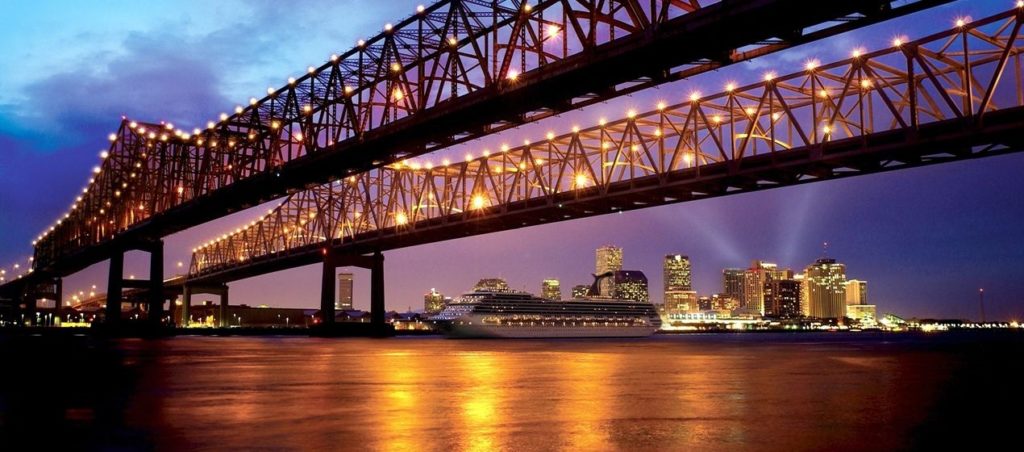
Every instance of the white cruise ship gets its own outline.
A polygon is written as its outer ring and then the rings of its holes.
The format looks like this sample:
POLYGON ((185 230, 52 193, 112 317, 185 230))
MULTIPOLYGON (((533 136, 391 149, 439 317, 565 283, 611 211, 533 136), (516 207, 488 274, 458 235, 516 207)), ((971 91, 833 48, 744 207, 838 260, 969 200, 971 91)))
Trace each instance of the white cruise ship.
POLYGON ((553 301, 536 297, 526 292, 510 290, 480 290, 466 294, 447 305, 443 311, 430 318, 446 336, 460 338, 573 338, 596 337, 648 337, 661 326, 661 320, 653 304, 604 298, 590 298, 567 301, 553 301))

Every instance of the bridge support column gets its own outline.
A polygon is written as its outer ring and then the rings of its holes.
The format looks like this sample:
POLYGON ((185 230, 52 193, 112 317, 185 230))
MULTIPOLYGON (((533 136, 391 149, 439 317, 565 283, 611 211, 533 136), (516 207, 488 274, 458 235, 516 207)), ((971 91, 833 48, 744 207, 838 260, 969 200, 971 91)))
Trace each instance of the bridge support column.
POLYGON ((183 288, 182 303, 180 313, 181 316, 178 323, 179 327, 187 327, 190 322, 190 310, 192 291, 190 286, 184 284, 183 288))
POLYGON ((25 307, 22 311, 22 325, 27 324, 31 326, 37 326, 37 297, 34 291, 26 291, 22 296, 20 302, 25 307))
POLYGON ((324 326, 335 324, 335 279, 337 263, 333 252, 327 251, 324 255, 322 270, 321 301, 321 322, 324 326))
POLYGON ((220 300, 219 313, 218 320, 219 327, 224 328, 228 326, 229 324, 227 317, 229 300, 228 297, 228 287, 225 285, 220 295, 220 300))
POLYGON ((150 253, 150 266, 148 302, 148 319, 151 326, 159 329, 162 325, 164 296, 163 291, 163 279, 164 275, 163 262, 163 240, 157 240, 149 251, 150 253))
POLYGON ((109 325, 115 325, 120 323, 121 317, 121 308, 123 281, 123 274, 124 252, 118 249, 110 258, 110 266, 108 274, 107 297, 107 301, 105 311, 105 323, 109 325))
POLYGON ((373 255, 372 259, 371 278, 370 311, 371 309, 371 325, 384 326, 385 322, 384 271, 384 256, 380 251, 376 251, 373 255))

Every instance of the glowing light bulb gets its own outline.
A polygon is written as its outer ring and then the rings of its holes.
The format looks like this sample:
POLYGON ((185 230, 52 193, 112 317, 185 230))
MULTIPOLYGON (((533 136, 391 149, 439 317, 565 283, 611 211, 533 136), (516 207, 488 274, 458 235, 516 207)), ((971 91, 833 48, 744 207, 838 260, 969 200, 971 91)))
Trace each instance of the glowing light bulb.
POLYGON ((507 79, 511 81, 516 81, 520 74, 518 70, 516 69, 510 69, 507 75, 507 79))
POLYGON ((805 69, 808 71, 814 71, 820 64, 819 60, 813 59, 812 60, 808 60, 805 65, 805 69))
POLYGON ((549 39, 550 38, 554 38, 558 36, 561 30, 561 29, 558 25, 554 24, 549 24, 546 28, 546 33, 549 39))
MULTIPOLYGON (((698 91, 694 91, 690 93, 689 98, 691 102, 697 102, 701 97, 701 93, 698 91)), ((659 110, 661 109, 663 108, 659 108, 659 110)))

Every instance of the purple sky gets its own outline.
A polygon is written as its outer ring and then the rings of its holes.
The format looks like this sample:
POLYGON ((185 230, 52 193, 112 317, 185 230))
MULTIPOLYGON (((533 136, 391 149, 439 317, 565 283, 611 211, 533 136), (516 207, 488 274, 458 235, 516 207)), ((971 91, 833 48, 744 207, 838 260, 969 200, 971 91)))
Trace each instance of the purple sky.
MULTIPOLYGON (((868 280, 869 301, 881 311, 911 316, 977 317, 977 288, 985 287, 987 318, 1024 319, 1024 178, 1019 177, 1024 155, 1013 155, 674 205, 421 246, 386 253, 387 302, 390 309, 422 309, 422 294, 433 287, 454 296, 485 276, 503 276, 514 287, 538 292, 543 277, 559 277, 565 294, 573 284, 588 283, 596 246, 611 243, 623 247, 625 267, 647 273, 654 301, 661 301, 661 257, 668 253, 687 253, 693 261, 695 288, 703 295, 721 290, 721 268, 746 266, 757 258, 800 269, 821 255, 821 242, 830 242, 829 254, 847 265, 848 277, 868 280)), ((26 265, 32 239, 68 209, 122 114, 143 120, 167 120, 187 130, 293 76, 392 22, 413 13, 417 1, 370 2, 313 0, 282 3, 266 1, 243 2, 155 1, 142 8, 135 2, 112 0, 99 9, 68 0, 52 2, 45 9, 23 1, 7 6, 0 31, 0 169, 0 264, 10 272, 14 262, 26 265)), ((455 156, 502 141, 516 142, 542 136, 546 130, 565 132, 571 124, 593 125, 599 117, 618 117, 628 108, 649 109, 660 99, 681 99, 694 89, 707 93, 718 91, 725 81, 749 82, 771 69, 783 73, 798 70, 809 57, 826 62, 846 57, 855 46, 876 50, 901 33, 916 38, 950 26, 957 16, 983 17, 1012 7, 1013 1, 964 1, 745 64, 569 114, 444 152, 455 156)), ((312 307, 318 303, 319 267, 305 267, 233 283, 231 301, 237 303, 312 307)), ((190 248, 263 214, 263 206, 168 237, 165 269, 176 274, 178 261, 187 268, 190 248)), ((65 290, 87 290, 92 283, 104 290, 106 262, 66 278, 65 290)), ((368 307, 368 272, 356 269, 356 307, 368 307)), ((125 274, 146 274, 145 254, 131 253, 125 274)))

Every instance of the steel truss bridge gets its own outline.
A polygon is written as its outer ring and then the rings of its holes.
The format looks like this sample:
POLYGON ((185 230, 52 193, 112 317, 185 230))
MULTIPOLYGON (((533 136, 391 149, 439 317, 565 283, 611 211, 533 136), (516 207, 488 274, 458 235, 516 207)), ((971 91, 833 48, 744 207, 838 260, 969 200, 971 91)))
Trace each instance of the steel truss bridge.
MULTIPOLYGON (((300 78, 191 134, 167 125, 124 120, 93 182, 64 219, 36 242, 34 269, 45 275, 63 275, 109 256, 117 267, 125 249, 153 247, 153 256, 162 253, 162 236, 287 193, 292 195, 262 219, 194 249, 189 278, 197 284, 220 283, 323 260, 324 264, 323 310, 333 312, 333 268, 341 264, 373 268, 372 306, 383 314, 383 250, 538 224, 741 192, 1017 151, 1024 119, 1019 43, 1021 8, 914 41, 900 38, 892 47, 830 64, 809 63, 800 73, 767 75, 763 82, 714 94, 690 93, 686 101, 555 136, 455 163, 412 160, 417 156, 534 120, 936 4, 922 0, 895 9, 886 2, 811 2, 768 0, 703 6, 693 2, 615 2, 580 5, 562 1, 522 4, 507 2, 439 2, 300 78), (848 20, 807 33, 782 32, 842 18, 848 20)), ((121 290, 112 270, 110 300, 121 290)))

